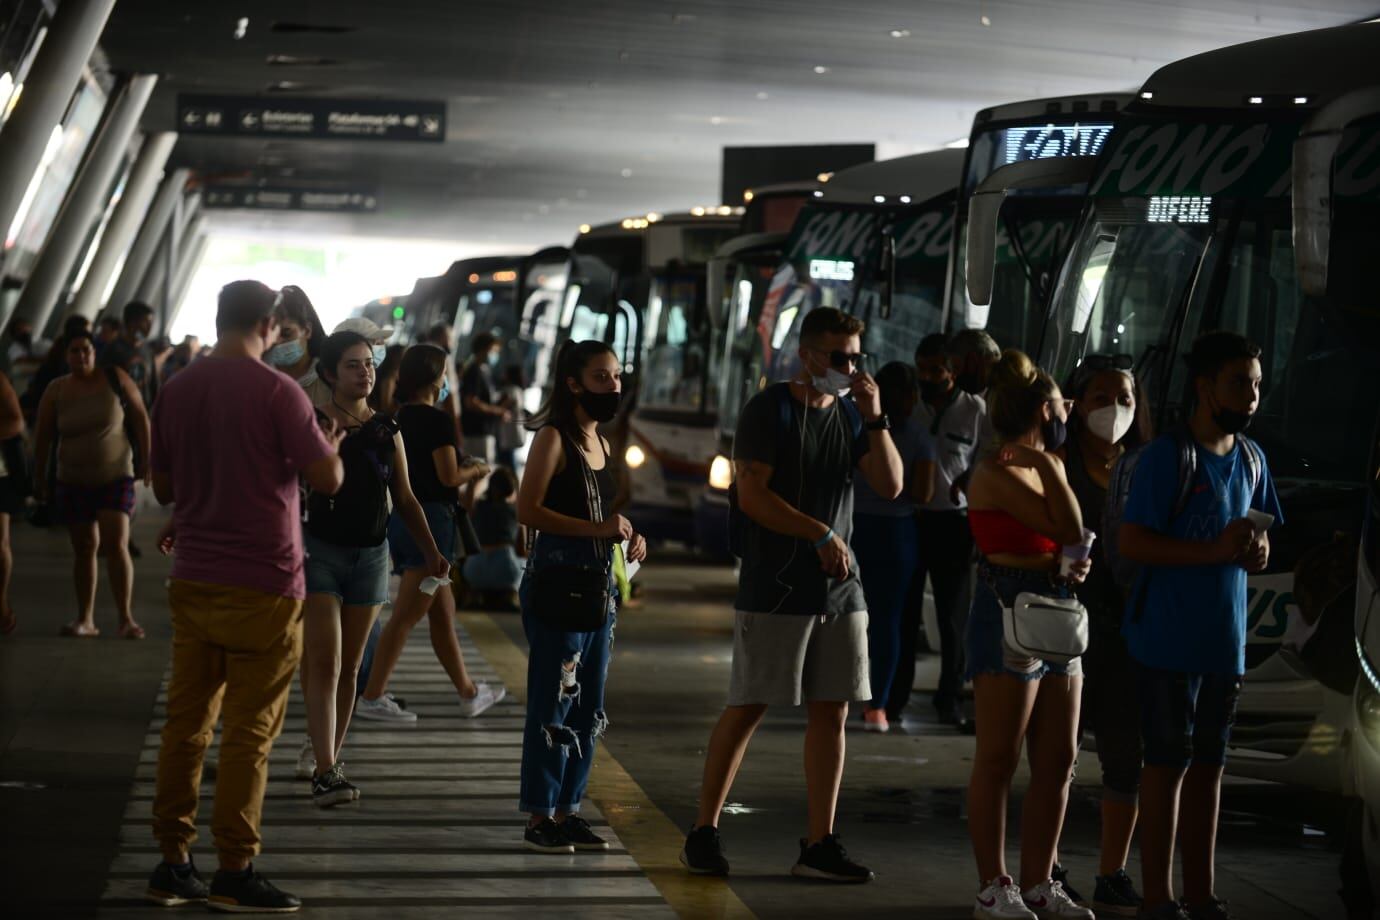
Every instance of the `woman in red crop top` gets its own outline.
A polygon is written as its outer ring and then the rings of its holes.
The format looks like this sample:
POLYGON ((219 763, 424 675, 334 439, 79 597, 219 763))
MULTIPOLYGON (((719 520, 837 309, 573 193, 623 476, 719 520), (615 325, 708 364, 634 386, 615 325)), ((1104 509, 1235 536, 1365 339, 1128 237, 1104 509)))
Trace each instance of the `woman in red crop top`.
MULTIPOLYGON (((974 917, 1018 917, 1024 908, 1032 915, 1093 919, 1093 914, 1076 906, 1053 877, 1056 845, 1063 819, 1075 750, 1082 675, 1077 660, 1065 665, 1020 656, 1004 647, 1001 612, 1023 591, 1067 596, 1068 582, 1057 577, 1060 545, 1081 542, 1083 520, 1056 450, 1062 445, 1071 401, 1065 400, 1052 379, 1020 351, 1006 350, 992 372, 987 411, 1000 443, 975 468, 969 491, 969 522, 982 561, 966 633, 967 671, 975 689, 977 744, 968 794, 969 828, 982 886, 975 905, 974 917), (1024 806, 1019 885, 1007 872, 1004 859, 1007 800, 1023 743, 1027 743, 1031 778, 1024 806)), ((1080 582, 1088 567, 1076 569, 1071 580, 1080 582)))

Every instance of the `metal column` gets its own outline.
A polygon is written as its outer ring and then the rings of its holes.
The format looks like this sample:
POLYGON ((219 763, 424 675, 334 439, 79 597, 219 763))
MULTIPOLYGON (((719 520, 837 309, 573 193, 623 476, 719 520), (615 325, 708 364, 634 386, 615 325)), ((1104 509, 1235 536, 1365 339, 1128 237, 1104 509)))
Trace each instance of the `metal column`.
POLYGON ((141 280, 133 298, 154 306, 166 314, 170 265, 175 267, 182 241, 188 239, 188 231, 200 216, 202 198, 198 191, 185 197, 169 222, 159 242, 158 251, 141 280))
POLYGON ((0 232, 4 232, 13 221, 42 157, 55 125, 59 126, 116 0, 62 0, 25 81, 24 90, 0 137, 0 232))
POLYGON ((95 256, 87 270, 81 286, 74 297, 66 315, 81 315, 93 320, 102 307, 104 294, 117 264, 126 253, 139 226, 146 214, 167 160, 177 140, 176 132, 159 132, 147 137, 127 180, 121 197, 104 231, 95 256))
POLYGON ((112 304, 121 305, 135 299, 142 279, 148 271, 158 249, 159 244, 181 199, 190 171, 184 168, 167 173, 129 251, 118 279, 109 298, 112 304))
POLYGON ((43 330, 86 245, 88 232, 106 208, 109 192, 158 77, 151 75, 136 75, 124 87, 94 141, 52 227, 15 307, 15 315, 30 320, 35 330, 43 330))

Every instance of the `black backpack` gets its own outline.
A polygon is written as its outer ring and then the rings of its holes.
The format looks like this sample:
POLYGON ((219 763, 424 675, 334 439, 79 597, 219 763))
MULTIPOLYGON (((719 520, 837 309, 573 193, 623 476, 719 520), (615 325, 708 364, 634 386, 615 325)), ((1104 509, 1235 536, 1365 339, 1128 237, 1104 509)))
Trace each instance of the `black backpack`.
MULTIPOLYGON (((1150 442, 1122 455, 1117 461, 1110 476, 1101 524, 1102 553, 1118 587, 1128 596, 1135 586, 1144 567, 1140 564, 1126 559, 1119 554, 1119 532, 1136 467, 1150 442)), ((1198 471, 1196 442, 1186 425, 1172 431, 1178 459, 1178 484, 1175 501, 1170 518, 1171 524, 1184 513, 1191 498, 1198 471)), ((1264 463, 1262 450, 1254 441, 1238 433, 1237 440, 1244 454, 1251 485, 1250 494, 1254 495, 1263 474, 1264 463)), ((1145 589, 1142 581, 1137 613, 1144 600, 1145 589)))
MULTIPOLYGON (((747 527, 753 522, 742 511, 738 501, 737 480, 730 484, 728 495, 729 504, 728 541, 730 552, 740 560, 743 556, 747 527)), ((773 441, 779 445, 782 438, 793 428, 794 420, 793 400, 788 383, 781 383, 768 388, 776 402, 777 410, 773 441)), ((852 435, 851 445, 856 443, 863 433, 863 422, 860 411, 854 401, 846 396, 837 398, 849 423, 852 435)))
POLYGON ((339 454, 344 470, 344 483, 335 496, 310 491, 307 499, 306 528, 314 537, 335 545, 358 547, 374 547, 386 540, 389 515, 388 489, 391 480, 393 444, 390 433, 384 437, 387 427, 386 416, 374 416, 360 429, 349 433, 339 446, 339 454))

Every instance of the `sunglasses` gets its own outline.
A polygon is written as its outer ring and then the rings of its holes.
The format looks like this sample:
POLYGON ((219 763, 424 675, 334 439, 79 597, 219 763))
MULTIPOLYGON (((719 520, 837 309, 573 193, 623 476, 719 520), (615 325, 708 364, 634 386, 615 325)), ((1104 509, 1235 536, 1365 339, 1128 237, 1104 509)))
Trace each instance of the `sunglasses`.
POLYGON ((864 352, 852 353, 836 350, 827 352, 817 349, 812 349, 815 353, 827 356, 832 367, 841 369, 849 366, 860 367, 868 357, 864 352))

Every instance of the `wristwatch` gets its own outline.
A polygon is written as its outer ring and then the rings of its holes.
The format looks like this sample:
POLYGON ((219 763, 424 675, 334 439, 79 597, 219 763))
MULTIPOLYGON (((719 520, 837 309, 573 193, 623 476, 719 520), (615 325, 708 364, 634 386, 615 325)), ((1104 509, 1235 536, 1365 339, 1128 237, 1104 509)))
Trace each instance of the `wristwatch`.
POLYGON ((874 420, 865 423, 864 428, 868 431, 890 431, 892 427, 889 417, 884 413, 874 420))

